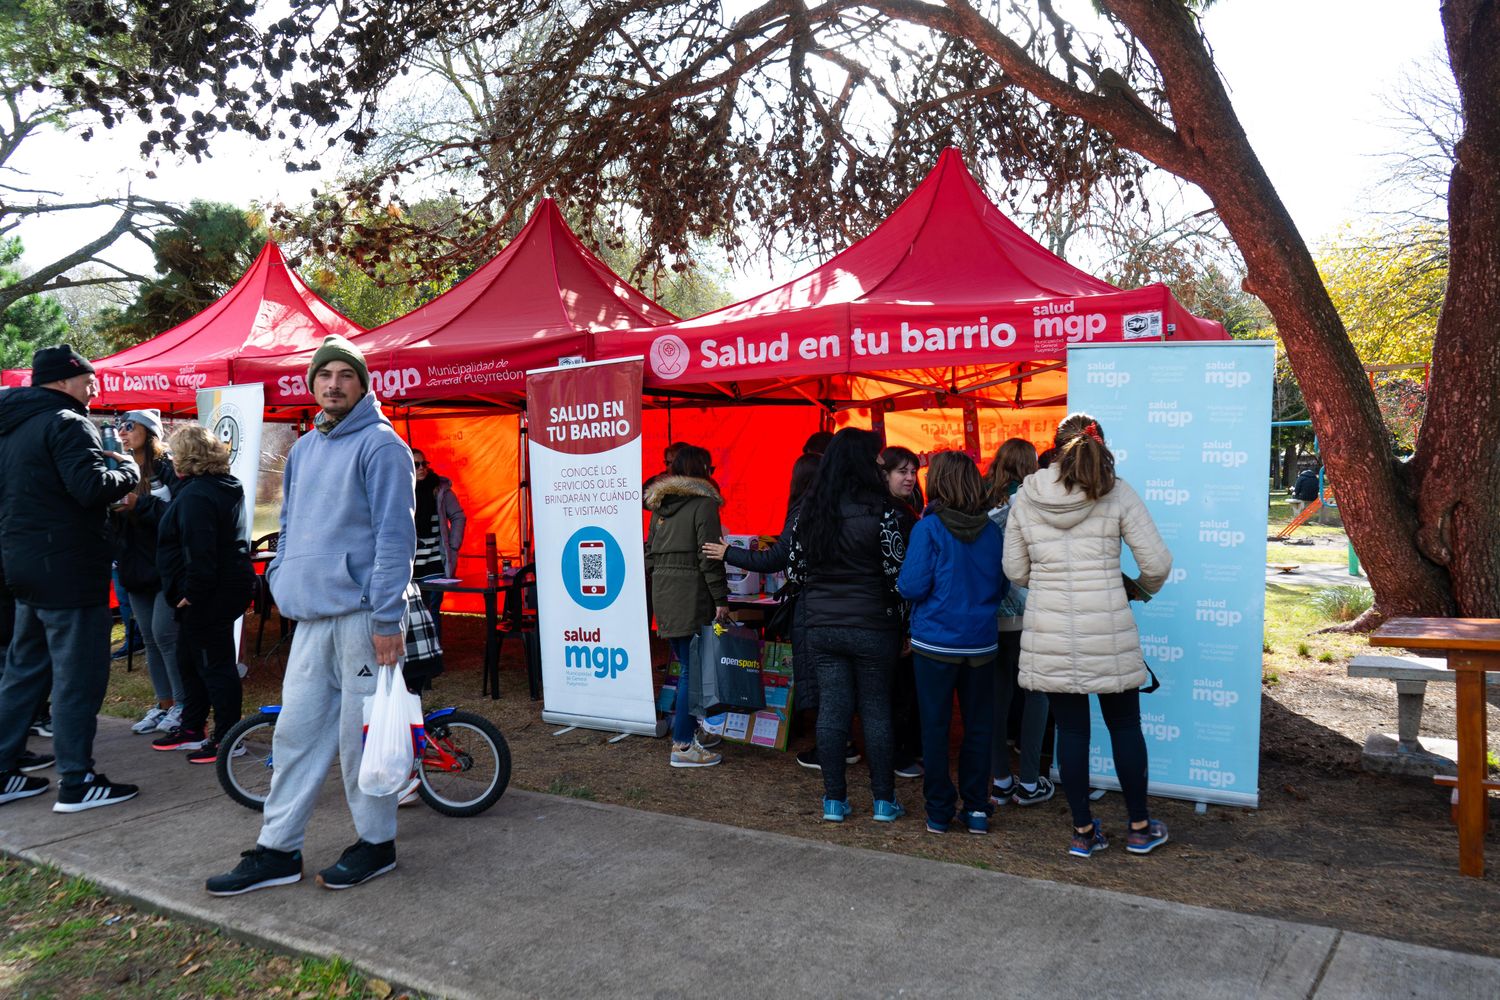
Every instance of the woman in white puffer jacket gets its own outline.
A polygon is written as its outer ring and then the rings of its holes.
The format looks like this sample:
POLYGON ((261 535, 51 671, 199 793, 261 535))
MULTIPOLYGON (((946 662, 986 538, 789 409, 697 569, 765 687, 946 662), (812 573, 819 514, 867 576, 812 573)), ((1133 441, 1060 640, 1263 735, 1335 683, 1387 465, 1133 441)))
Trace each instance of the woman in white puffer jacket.
POLYGON ((1023 689, 1047 692, 1057 726, 1056 758, 1075 824, 1070 853, 1084 858, 1109 845, 1098 822, 1092 817, 1088 796, 1089 694, 1097 695, 1109 731, 1117 774, 1130 818, 1127 851, 1144 855, 1167 841, 1166 825, 1150 818, 1147 803, 1147 755, 1139 717, 1139 689, 1149 677, 1139 644, 1137 625, 1128 606, 1127 586, 1149 598, 1166 582, 1172 559, 1139 495, 1114 473, 1114 460, 1097 421, 1085 414, 1071 414, 1058 426, 1053 464, 1028 477, 1014 499, 1006 530, 1002 567, 1011 583, 1029 588, 1021 641, 1019 684, 1023 689), (1141 571, 1133 582, 1121 575, 1121 541, 1129 545, 1141 571))

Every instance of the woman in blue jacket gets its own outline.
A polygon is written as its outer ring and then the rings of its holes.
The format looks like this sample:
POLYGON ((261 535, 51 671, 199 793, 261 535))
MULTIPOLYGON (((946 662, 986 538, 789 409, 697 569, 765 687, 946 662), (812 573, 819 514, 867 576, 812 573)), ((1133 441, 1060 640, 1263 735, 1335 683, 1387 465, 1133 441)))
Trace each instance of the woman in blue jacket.
POLYGON ((1001 569, 1003 536, 987 515, 987 494, 975 463, 963 453, 948 450, 932 457, 928 474, 929 513, 913 528, 898 583, 901 595, 911 602, 911 635, 923 745, 924 789, 928 832, 945 833, 955 816, 958 797, 962 797, 963 822, 971 834, 987 834, 992 807, 989 788, 997 636, 995 625, 997 610, 1008 586, 1001 569), (954 692, 958 698, 964 733, 958 761, 959 785, 956 791, 947 762, 954 692))

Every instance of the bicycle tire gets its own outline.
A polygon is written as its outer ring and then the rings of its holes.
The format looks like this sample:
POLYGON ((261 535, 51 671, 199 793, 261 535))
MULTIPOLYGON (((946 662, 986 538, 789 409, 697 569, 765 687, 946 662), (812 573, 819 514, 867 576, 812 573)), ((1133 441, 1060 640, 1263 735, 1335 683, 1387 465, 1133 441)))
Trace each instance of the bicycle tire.
POLYGON ((509 783, 511 772, 511 756, 508 745, 498 727, 486 717, 463 711, 456 711, 427 724, 427 739, 469 761, 461 771, 449 771, 430 766, 425 754, 421 765, 419 794, 423 801, 437 812, 453 817, 472 817, 484 812, 502 797, 509 783))
POLYGON ((272 770, 271 753, 272 737, 278 714, 262 712, 243 718, 225 734, 222 748, 215 765, 220 784, 231 798, 241 805, 256 811, 262 811, 269 792, 272 770), (243 746, 245 751, 241 756, 235 756, 235 751, 243 746))

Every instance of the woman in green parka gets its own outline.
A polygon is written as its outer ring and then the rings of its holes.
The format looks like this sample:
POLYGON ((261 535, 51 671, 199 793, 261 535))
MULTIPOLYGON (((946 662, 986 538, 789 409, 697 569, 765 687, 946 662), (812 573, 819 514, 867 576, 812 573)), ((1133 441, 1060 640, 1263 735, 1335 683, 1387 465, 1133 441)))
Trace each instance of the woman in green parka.
POLYGON ((652 576, 652 595, 658 635, 668 640, 681 667, 673 721, 671 767, 703 767, 719 764, 721 755, 705 748, 696 734, 688 696, 691 664, 690 641, 702 625, 728 618, 728 590, 723 562, 703 556, 703 543, 719 541, 722 531, 719 511, 724 501, 711 477, 714 470, 708 450, 685 444, 673 459, 670 475, 657 478, 649 485, 644 499, 646 507, 652 512, 646 545, 646 565, 652 576))

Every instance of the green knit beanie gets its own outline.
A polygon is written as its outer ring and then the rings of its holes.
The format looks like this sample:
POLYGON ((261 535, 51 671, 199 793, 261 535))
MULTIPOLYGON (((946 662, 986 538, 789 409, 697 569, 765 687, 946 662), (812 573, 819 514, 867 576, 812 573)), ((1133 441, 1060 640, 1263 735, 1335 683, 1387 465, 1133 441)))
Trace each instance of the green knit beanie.
POLYGON ((364 392, 368 393, 370 383, 368 370, 364 357, 357 347, 346 338, 335 334, 327 336, 322 344, 314 354, 308 369, 307 380, 309 392, 314 392, 314 379, 319 369, 333 361, 339 361, 349 364, 356 372, 359 378, 364 392))

